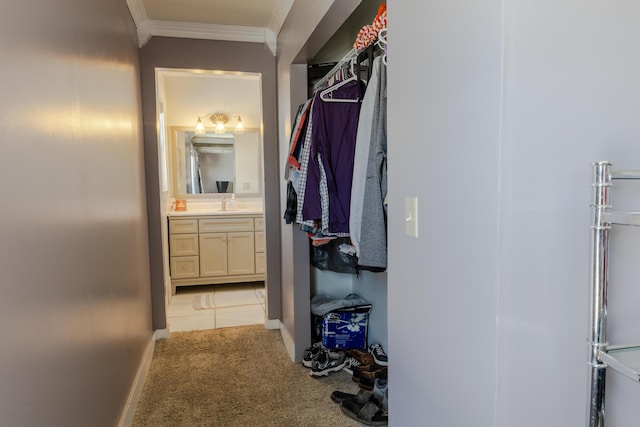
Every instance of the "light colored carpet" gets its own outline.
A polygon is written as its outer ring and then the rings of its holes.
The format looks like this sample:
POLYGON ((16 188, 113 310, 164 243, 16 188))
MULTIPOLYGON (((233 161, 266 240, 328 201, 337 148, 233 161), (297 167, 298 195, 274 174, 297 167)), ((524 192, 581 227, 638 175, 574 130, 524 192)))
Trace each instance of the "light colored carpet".
POLYGON ((361 426, 361 424, 345 416, 329 397, 334 389, 357 394, 357 387, 346 372, 340 372, 318 379, 310 377, 307 369, 299 363, 291 362, 285 350, 279 330, 265 330, 263 324, 201 331, 171 333, 170 339, 157 341, 154 355, 133 423, 133 427, 194 426, 219 426, 223 427, 244 426, 310 427, 361 426))

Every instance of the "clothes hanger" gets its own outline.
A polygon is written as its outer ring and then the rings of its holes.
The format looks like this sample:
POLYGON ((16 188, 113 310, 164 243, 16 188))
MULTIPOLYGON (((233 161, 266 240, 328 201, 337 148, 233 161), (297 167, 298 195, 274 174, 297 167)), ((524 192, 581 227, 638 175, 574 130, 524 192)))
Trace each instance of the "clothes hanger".
POLYGON ((376 41, 376 45, 381 48, 384 53, 382 57, 382 60, 385 65, 387 65, 387 27, 383 27, 378 33, 378 40, 376 41))
POLYGON ((324 90, 320 94, 320 99, 326 102, 356 103, 360 101, 359 97, 355 99, 346 99, 332 98, 332 93, 337 89, 352 81, 359 79, 355 71, 354 70, 356 58, 350 60, 350 76, 324 90))

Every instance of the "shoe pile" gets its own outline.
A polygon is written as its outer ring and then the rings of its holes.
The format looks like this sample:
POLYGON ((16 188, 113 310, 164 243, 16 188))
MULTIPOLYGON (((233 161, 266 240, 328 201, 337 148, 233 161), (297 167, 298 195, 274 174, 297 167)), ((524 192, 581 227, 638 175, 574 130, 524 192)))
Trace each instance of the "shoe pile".
POLYGON ((353 375, 356 368, 372 366, 376 363, 374 354, 369 351, 357 349, 349 349, 341 350, 325 348, 320 341, 304 350, 302 363, 305 367, 310 368, 310 376, 325 376, 333 372, 343 370, 353 375))
POLYGON ((353 349, 338 350, 325 348, 319 341, 304 351, 302 365, 310 369, 310 375, 314 377, 326 376, 333 372, 344 370, 350 373, 354 382, 358 384, 360 390, 355 394, 338 391, 334 391, 331 396, 332 400, 340 405, 341 411, 351 418, 363 424, 375 426, 386 426, 388 422, 388 358, 380 344, 372 344, 367 350, 353 349))
MULTIPOLYGON (((370 363, 362 363, 352 367, 352 380, 358 384, 360 389, 357 394, 351 394, 339 391, 334 391, 331 396, 332 400, 340 405, 342 412, 353 419, 367 425, 378 426, 388 425, 388 362, 387 357, 381 345, 375 344, 369 347, 368 352, 370 363)), ((364 359, 362 354, 358 354, 359 359, 364 359)), ((367 353, 362 351, 358 352, 367 353)))

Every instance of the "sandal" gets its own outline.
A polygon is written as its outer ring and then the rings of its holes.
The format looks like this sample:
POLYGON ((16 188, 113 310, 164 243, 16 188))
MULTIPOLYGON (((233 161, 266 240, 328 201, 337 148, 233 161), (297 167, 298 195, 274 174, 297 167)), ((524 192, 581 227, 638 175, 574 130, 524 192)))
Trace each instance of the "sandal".
POLYGON ((351 418, 364 424, 374 426, 384 426, 388 425, 388 413, 378 406, 372 398, 365 405, 359 405, 355 402, 350 400, 344 400, 341 404, 340 408, 343 412, 345 414, 351 418))
POLYGON ((338 391, 337 390, 332 392, 331 396, 331 400, 339 404, 346 400, 350 400, 355 402, 359 405, 363 405, 367 403, 372 395, 372 394, 363 390, 359 390, 357 394, 354 394, 338 391))

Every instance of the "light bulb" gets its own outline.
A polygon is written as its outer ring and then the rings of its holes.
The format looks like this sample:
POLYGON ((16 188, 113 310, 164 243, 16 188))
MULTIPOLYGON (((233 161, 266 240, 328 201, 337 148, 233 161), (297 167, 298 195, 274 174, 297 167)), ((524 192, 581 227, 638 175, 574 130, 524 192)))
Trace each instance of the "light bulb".
POLYGON ((198 117, 197 123, 195 129, 195 134, 198 135, 203 135, 207 132, 205 132, 205 128, 202 122, 200 117, 198 117))
POLYGON ((216 124, 215 131, 216 134, 221 134, 225 133, 225 127, 224 122, 220 121, 219 120, 216 124))
POLYGON ((244 132, 244 126, 240 117, 241 116, 238 116, 238 120, 236 125, 235 127, 235 131, 236 133, 240 133, 244 132))

